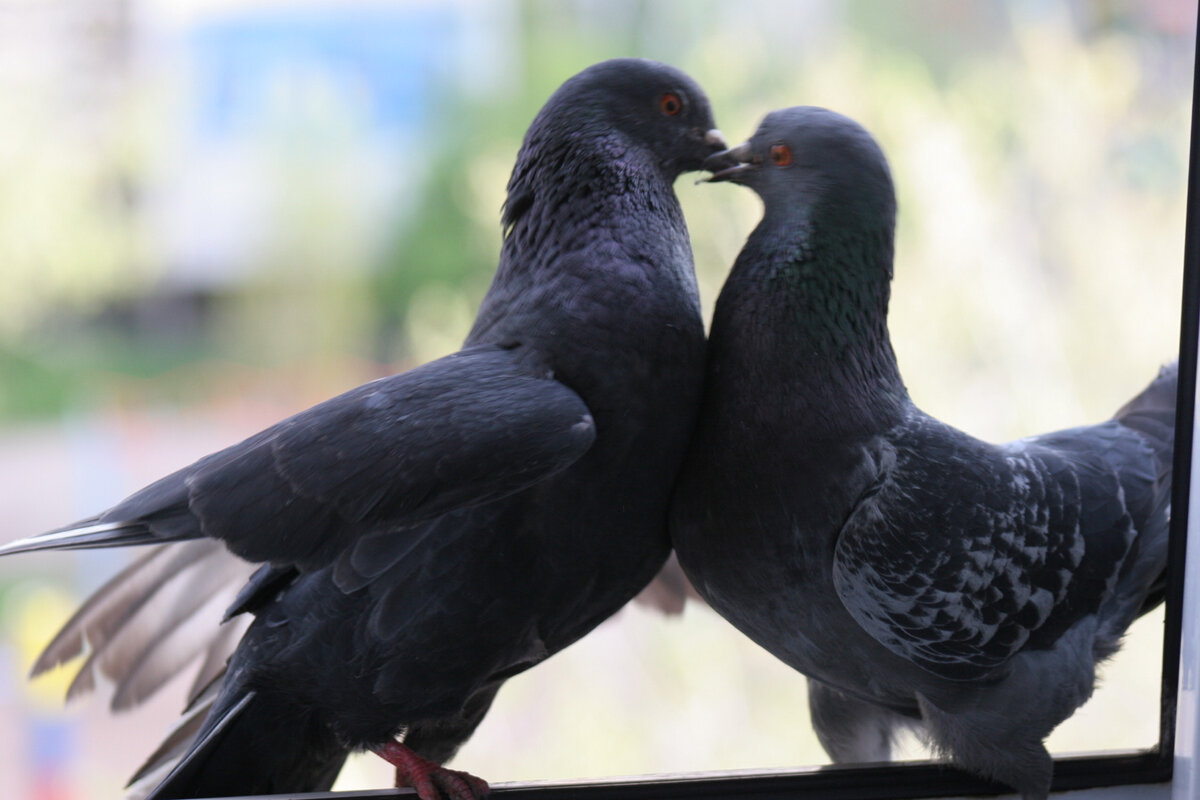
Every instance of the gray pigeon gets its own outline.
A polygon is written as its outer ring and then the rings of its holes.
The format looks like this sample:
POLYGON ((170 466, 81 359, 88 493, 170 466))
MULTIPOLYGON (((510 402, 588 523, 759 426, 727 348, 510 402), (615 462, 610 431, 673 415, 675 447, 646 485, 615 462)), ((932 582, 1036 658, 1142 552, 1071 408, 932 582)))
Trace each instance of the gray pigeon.
POLYGON ((827 110, 802 106, 769 114, 749 142, 710 160, 714 180, 741 183, 761 195, 765 213, 737 259, 716 305, 700 419, 672 503, 672 534, 680 563, 702 597, 748 636, 811 679, 814 725, 830 756, 839 762, 886 760, 893 730, 917 725, 937 749, 971 772, 1014 786, 1028 800, 1047 797, 1053 766, 1042 740, 1092 694, 1096 665, 1114 653, 1130 621, 1161 601, 1166 560, 1177 369, 1171 365, 1110 421, 996 445, 980 441, 921 412, 911 401, 899 374, 887 328, 896 205, 888 165, 878 145, 859 124, 827 110))
MULTIPOLYGON (((160 480, 92 519, 6 547, 2 552, 188 542, 159 550, 130 568, 128 596, 112 583, 88 618, 115 632, 189 561, 220 556, 202 537, 218 540, 243 560, 264 563, 233 602, 229 615, 255 615, 225 668, 205 664, 215 682, 197 693, 194 712, 141 771, 171 770, 150 796, 161 799, 327 790, 350 751, 369 748, 396 765, 398 782, 415 787, 423 799, 482 797, 488 786, 477 778, 440 767, 474 731, 503 681, 571 644, 621 607, 651 580, 668 555, 667 516, 670 489, 699 405, 705 343, 688 235, 672 182, 724 146, 702 88, 675 68, 649 61, 621 58, 592 66, 559 87, 534 120, 518 155, 503 212, 504 237, 499 268, 464 347, 453 355, 349 391, 160 480)), ((63 653, 72 650, 78 630, 65 634, 63 653)))

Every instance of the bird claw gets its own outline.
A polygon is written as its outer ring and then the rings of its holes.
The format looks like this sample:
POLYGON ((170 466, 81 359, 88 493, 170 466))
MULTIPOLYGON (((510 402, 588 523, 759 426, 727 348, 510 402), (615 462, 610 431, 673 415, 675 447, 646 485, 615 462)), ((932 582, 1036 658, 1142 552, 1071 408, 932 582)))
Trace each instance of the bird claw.
POLYGON ((421 800, 481 800, 489 795, 490 788, 487 782, 466 772, 446 768, 419 755, 409 748, 397 742, 391 742, 374 749, 375 753, 396 767, 396 786, 400 788, 409 787, 414 789, 421 800))
MULTIPOLYGON (((444 797, 453 800, 483 800, 492 790, 487 785, 487 781, 461 770, 452 770, 440 766, 414 782, 408 782, 406 786, 412 786, 421 800, 439 800, 444 797), (442 790, 439 795, 438 789, 442 790)), ((400 786, 400 770, 396 769, 397 786, 400 786)), ((412 776, 407 776, 409 781, 412 781, 412 776)))

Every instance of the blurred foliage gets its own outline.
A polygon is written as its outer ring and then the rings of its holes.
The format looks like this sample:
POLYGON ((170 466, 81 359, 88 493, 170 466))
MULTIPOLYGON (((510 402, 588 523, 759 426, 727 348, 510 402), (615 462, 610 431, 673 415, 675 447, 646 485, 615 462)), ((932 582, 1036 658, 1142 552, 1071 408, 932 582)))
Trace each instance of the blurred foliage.
MULTIPOLYGON (((175 368, 199 358, 273 367, 342 356, 402 366, 452 350, 464 334, 496 262, 503 186, 527 122, 561 80, 592 62, 616 55, 642 55, 680 64, 705 85, 730 140, 746 137, 766 110, 796 103, 827 105, 857 118, 877 135, 893 163, 901 204, 893 329, 903 366, 920 403, 975 431, 998 436, 1097 417, 1134 386, 1112 358, 1150 370, 1173 350, 1181 255, 1191 23, 1173 3, 964 4, 929 0, 915 4, 763 2, 733 9, 716 2, 512 3, 498 79, 485 88, 445 80, 444 70, 431 73, 436 101, 415 142, 389 167, 401 176, 392 211, 374 226, 354 200, 373 165, 351 161, 361 135, 342 105, 318 93, 294 130, 272 130, 251 148, 274 185, 276 214, 253 263, 195 297, 177 283, 156 237, 155 184, 180 142, 180 76, 142 70, 130 55, 90 109, 66 103, 67 89, 0 74, 0 281, 0 414, 14 419, 109 403, 122 374, 165 377, 181 401, 208 396, 204 386, 179 386, 175 368), (1011 375, 1047 391, 1019 391, 1011 375), (1061 376, 1088 375, 1085 388, 1061 376)), ((693 187, 689 176, 680 182, 706 305, 710 303, 759 210, 755 198, 734 187, 693 187)))

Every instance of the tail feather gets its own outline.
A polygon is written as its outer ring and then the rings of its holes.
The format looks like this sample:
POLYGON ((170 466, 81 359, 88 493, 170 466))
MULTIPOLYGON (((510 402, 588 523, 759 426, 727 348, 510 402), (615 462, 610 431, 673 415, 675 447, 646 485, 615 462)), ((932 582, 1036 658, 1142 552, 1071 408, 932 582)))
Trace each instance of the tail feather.
POLYGON ((1164 599, 1174 449, 1176 404, 1178 388, 1178 363, 1174 362, 1163 367, 1148 387, 1128 402, 1116 413, 1115 418, 1121 425, 1139 433, 1153 453, 1157 468, 1157 476, 1145 509, 1138 521, 1139 533, 1123 568, 1109 608, 1102 615, 1113 629, 1100 639, 1118 642, 1127 625, 1134 619, 1157 607, 1164 599))
POLYGON ((94 549, 161 544, 166 540, 155 534, 142 522, 98 521, 94 517, 71 526, 15 541, 0 547, 0 556, 36 551, 94 549))
POLYGON ((155 548, 129 565, 87 598, 41 653, 33 666, 30 677, 34 677, 70 661, 82 654, 87 644, 108 640, 132 608, 142 605, 171 574, 168 570, 155 568, 156 562, 169 552, 167 548, 155 548))
POLYGON ((227 661, 236 648, 249 623, 236 624, 231 620, 221 626, 218 632, 208 644, 204 655, 204 659, 194 678, 187 696, 187 701, 189 708, 198 703, 205 694, 213 685, 218 683, 226 668, 227 661))
POLYGON ((173 767, 175 762, 171 760, 167 760, 151 771, 148 771, 136 780, 127 785, 124 800, 144 800, 163 780, 173 767))
POLYGON ((221 681, 215 681, 200 696, 196 697, 176 723, 169 731, 155 751, 151 753, 130 779, 127 788, 134 790, 137 796, 143 796, 155 787, 146 785, 144 792, 136 792, 135 788, 140 784, 144 785, 151 776, 157 776, 156 785, 164 779, 170 770, 176 766, 200 731, 221 689, 221 681))
POLYGON ((179 794, 170 792, 172 785, 180 788, 190 781, 187 774, 197 772, 195 764, 207 761, 213 751, 219 749, 225 732, 255 699, 256 693, 250 692, 239 698, 236 703, 218 714, 215 708, 216 698, 196 707, 193 713, 186 715, 132 778, 131 785, 178 757, 168 774, 148 796, 147 800, 160 797, 200 797, 193 793, 179 794))
POLYGON ((154 549, 135 561, 87 599, 37 659, 32 672, 34 676, 90 651, 67 691, 70 700, 92 691, 101 675, 113 683, 112 710, 131 708, 159 690, 174 675, 196 660, 202 662, 192 685, 193 696, 219 675, 250 620, 242 617, 220 625, 222 611, 255 567, 232 556, 218 541, 198 540, 154 549))
POLYGON ((1126 427, 1137 431, 1143 435, 1154 450, 1159 462, 1161 476, 1169 476, 1173 460, 1176 403, 1178 388, 1178 362, 1173 362, 1162 368, 1151 384, 1117 411, 1114 418, 1126 427))
POLYGON ((195 468, 210 461, 209 457, 192 466, 171 474, 136 492, 106 511, 68 526, 13 542, 0 548, 0 556, 42 550, 91 549, 160 544, 204 538, 203 524, 191 511, 189 503, 190 481, 195 468))
MULTIPOLYGON (((223 687, 185 753, 145 800, 151 800, 325 791, 330 788, 350 751, 336 741, 332 731, 295 704, 282 703, 269 694, 223 687)), ((180 729, 151 758, 135 778, 155 775, 174 754, 192 726, 186 718, 180 729)))
MULTIPOLYGON (((105 672, 115 677, 117 683, 112 700, 113 711, 133 708, 152 695, 200 655, 215 637, 212 629, 213 623, 236 594, 236 586, 221 585, 221 576, 202 571, 192 577, 209 579, 187 581, 181 596, 184 601, 164 620, 152 620, 159 634, 148 634, 146 646, 131 649, 132 660, 123 657, 120 664, 111 664, 105 672), (210 584, 205 592, 194 590, 195 584, 210 584)), ((115 656, 119 651, 114 647, 106 649, 105 654, 115 656)), ((244 630, 244 626, 233 622, 232 627, 244 630)))

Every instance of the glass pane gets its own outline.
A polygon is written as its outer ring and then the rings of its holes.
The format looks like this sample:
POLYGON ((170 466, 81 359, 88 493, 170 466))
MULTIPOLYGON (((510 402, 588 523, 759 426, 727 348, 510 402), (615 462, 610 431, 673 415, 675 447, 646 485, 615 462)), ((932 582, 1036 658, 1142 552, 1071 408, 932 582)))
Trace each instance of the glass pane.
MULTIPOLYGON (((998 441, 1107 419, 1177 350, 1196 9, 1186 2, 1001 3, 980 0, 504 3, 333 5, 241 2, 141 3, 18 4, 0 16, 0 435, 0 512, 6 541, 88 516, 171 470, 355 384, 454 350, 468 328, 495 264, 505 181, 527 123, 558 83, 593 61, 631 53, 677 64, 704 85, 730 144, 746 139, 769 109, 799 104, 824 105, 859 120, 888 154, 900 203, 890 327, 907 388, 922 409, 980 438, 998 441)), ((830 763, 809 726, 805 680, 693 599, 681 617, 635 603, 562 654, 511 681, 454 764, 495 782, 811 766, 830 763)), ((26 684, 32 658, 78 601, 128 561, 121 552, 0 559, 0 705, 0 772, 16 777, 26 796, 61 784, 70 797, 113 794, 177 719, 188 680, 178 680, 136 712, 111 718, 100 697, 59 708, 73 669, 26 684)), ((1158 742, 1162 609, 1136 622, 1121 653, 1103 667, 1097 695, 1049 737, 1054 754, 1149 748, 1158 742)), ((676 187, 689 222, 706 316, 761 207, 750 192, 731 186, 694 186, 689 176, 676 187)), ((346 767, 339 788, 383 788, 392 770, 371 756, 346 767)), ((919 761, 931 755, 915 735, 903 735, 894 757, 919 761)))

